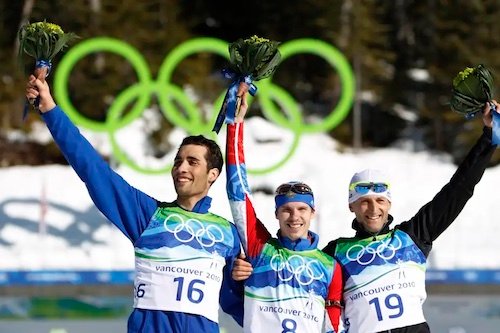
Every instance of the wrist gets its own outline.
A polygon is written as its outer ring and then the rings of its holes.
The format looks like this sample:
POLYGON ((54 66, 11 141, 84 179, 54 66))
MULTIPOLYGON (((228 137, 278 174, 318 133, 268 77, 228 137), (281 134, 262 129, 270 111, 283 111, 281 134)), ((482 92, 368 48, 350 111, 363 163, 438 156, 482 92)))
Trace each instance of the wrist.
POLYGON ((52 102, 53 103, 49 103, 42 106, 40 106, 40 111, 41 113, 45 113, 48 112, 56 107, 56 103, 52 102))
POLYGON ((50 111, 56 107, 56 105, 54 101, 52 100, 50 101, 49 101, 40 105, 39 108, 39 109, 41 113, 45 113, 50 111))

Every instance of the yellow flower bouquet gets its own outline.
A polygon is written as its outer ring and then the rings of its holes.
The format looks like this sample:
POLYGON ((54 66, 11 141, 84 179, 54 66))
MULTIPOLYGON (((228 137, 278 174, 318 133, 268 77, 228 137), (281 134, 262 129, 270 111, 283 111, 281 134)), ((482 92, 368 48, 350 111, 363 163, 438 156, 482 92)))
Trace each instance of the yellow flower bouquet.
MULTIPOLYGON (((18 56, 21 64, 24 64, 23 57, 26 55, 35 59, 35 66, 34 75, 39 78, 44 78, 48 76, 52 67, 52 61, 57 54, 67 48, 70 42, 79 37, 73 33, 65 33, 59 25, 44 21, 42 22, 28 23, 22 26, 18 32, 19 46, 18 56)), ((33 106, 37 107, 36 101, 29 101, 33 106)), ((25 116, 27 111, 25 107, 25 116)))

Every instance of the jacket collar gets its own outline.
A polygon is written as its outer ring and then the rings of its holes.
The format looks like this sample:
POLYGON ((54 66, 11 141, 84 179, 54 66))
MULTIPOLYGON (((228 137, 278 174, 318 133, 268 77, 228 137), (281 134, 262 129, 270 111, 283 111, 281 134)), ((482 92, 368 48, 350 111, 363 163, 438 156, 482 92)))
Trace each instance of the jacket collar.
MULTIPOLYGON (((197 202, 191 211, 197 213, 203 214, 208 213, 209 210, 211 206, 212 198, 208 196, 205 196, 197 202)), ((176 200, 175 203, 178 207, 182 208, 178 203, 176 200)))
POLYGON ((307 238, 300 238, 294 241, 287 237, 281 235, 279 229, 277 233, 277 238, 280 244, 281 245, 289 250, 298 251, 312 250, 317 248, 317 245, 319 240, 319 236, 312 231, 308 231, 307 238))

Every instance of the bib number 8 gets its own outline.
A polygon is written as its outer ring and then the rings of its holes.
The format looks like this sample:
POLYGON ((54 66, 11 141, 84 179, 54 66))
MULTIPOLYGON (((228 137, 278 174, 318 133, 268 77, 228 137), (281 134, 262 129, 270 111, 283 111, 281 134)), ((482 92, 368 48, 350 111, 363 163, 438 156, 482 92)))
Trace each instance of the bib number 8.
POLYGON ((282 325, 283 331, 280 333, 294 333, 296 332, 297 324, 294 320, 290 319, 286 319, 282 321, 282 325))

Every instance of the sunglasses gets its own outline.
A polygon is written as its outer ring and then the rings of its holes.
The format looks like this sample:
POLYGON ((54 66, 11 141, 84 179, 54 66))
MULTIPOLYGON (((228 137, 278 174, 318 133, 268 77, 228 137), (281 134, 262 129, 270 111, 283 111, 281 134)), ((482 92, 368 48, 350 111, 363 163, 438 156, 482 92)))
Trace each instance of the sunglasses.
POLYGON ((276 195, 284 195, 291 192, 298 194, 313 194, 311 188, 307 185, 303 183, 287 183, 279 186, 276 190, 276 195))
POLYGON ((389 187, 389 185, 384 183, 355 183, 351 185, 350 190, 354 190, 355 192, 363 195, 368 193, 370 190, 375 193, 382 193, 387 191, 389 187))

